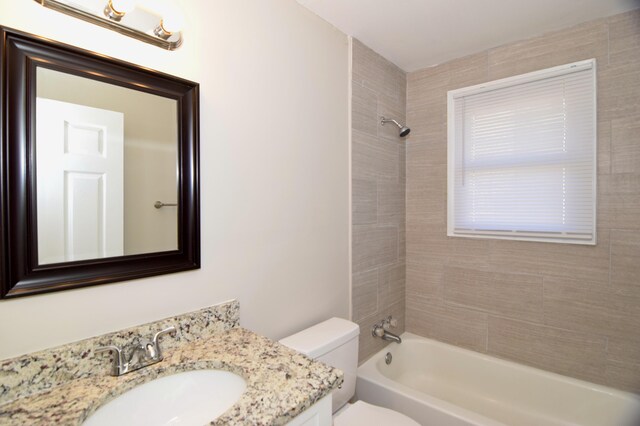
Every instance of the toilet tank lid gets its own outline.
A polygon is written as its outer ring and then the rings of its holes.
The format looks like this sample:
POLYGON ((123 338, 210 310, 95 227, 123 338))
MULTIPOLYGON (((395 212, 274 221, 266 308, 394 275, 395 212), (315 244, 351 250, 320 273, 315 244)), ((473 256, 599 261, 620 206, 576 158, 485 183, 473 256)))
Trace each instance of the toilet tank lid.
POLYGON ((319 357, 353 339, 359 335, 359 325, 344 319, 334 317, 281 340, 280 343, 298 351, 314 359, 319 357))

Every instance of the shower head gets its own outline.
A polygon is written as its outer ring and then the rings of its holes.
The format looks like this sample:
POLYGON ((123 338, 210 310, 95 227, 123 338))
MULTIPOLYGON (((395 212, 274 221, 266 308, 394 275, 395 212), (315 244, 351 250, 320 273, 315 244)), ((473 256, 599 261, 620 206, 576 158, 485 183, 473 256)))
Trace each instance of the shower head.
POLYGON ((393 123, 400 129, 399 134, 400 137, 404 137, 408 135, 410 132, 410 128, 397 122, 396 120, 383 117, 381 117, 381 125, 385 125, 387 123, 393 123))

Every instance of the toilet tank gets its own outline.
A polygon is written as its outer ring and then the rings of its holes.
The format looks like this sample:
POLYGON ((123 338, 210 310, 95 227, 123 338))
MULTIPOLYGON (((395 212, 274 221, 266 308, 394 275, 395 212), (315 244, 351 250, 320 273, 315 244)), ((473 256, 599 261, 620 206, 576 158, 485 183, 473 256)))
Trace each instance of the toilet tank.
POLYGON ((350 400, 355 393, 355 389, 358 359, 358 346, 359 326, 351 321, 339 318, 332 318, 280 340, 280 343, 298 351, 314 359, 344 371, 344 382, 341 388, 333 391, 333 411, 335 412, 350 400))

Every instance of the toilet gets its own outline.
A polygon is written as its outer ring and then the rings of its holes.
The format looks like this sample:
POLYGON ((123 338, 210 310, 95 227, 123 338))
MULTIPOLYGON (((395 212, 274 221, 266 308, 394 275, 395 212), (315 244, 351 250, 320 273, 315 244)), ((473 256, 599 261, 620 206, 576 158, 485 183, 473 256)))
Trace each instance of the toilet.
POLYGON ((280 343, 319 361, 323 362, 344 372, 344 382, 340 388, 333 391, 332 398, 333 422, 334 426, 370 426, 374 425, 405 426, 419 426, 419 424, 405 415, 389 409, 372 405, 362 401, 358 401, 352 404, 347 402, 355 395, 358 360, 358 347, 359 325, 347 320, 338 318, 332 318, 281 340, 280 343))

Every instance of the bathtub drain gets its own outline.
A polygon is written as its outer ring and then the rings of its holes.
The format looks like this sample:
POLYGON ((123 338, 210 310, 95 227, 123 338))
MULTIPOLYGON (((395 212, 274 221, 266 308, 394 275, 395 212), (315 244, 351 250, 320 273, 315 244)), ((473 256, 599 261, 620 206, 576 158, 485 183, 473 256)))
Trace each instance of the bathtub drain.
POLYGON ((387 365, 391 364, 392 360, 392 354, 390 352, 387 352, 386 356, 385 354, 385 362, 387 365))

